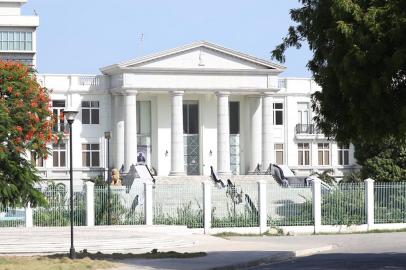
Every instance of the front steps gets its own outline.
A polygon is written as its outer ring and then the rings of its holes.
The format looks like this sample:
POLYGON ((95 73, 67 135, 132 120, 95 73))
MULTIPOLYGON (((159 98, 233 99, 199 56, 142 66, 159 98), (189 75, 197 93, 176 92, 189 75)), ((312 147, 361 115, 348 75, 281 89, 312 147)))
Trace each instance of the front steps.
MULTIPOLYGON (((159 183, 185 183, 198 182, 200 183, 204 181, 212 181, 211 177, 209 176, 204 176, 200 175, 194 176, 188 175, 186 176, 155 176, 156 181, 157 185, 159 183)), ((225 184, 229 178, 233 183, 236 182, 240 183, 243 182, 255 182, 259 180, 264 180, 267 182, 277 183, 271 175, 231 175, 227 177, 221 177, 221 178, 225 184)))

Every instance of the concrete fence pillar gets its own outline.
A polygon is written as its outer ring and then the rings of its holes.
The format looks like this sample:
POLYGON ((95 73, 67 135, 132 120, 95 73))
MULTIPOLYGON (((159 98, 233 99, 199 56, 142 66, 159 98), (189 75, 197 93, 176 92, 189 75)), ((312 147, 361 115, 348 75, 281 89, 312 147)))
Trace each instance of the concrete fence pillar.
POLYGON ((145 225, 153 225, 153 201, 152 188, 152 184, 151 182, 148 182, 144 183, 144 198, 145 221, 145 225))
POLYGON ((33 211, 30 204, 29 202, 25 209, 25 226, 28 228, 33 227, 33 211))
POLYGON ((212 184, 208 181, 205 181, 202 183, 203 187, 203 213, 204 211, 203 217, 204 234, 209 234, 211 226, 211 208, 212 210, 211 201, 211 188, 212 184))
POLYGON ((94 183, 90 181, 86 181, 85 185, 86 191, 86 225, 89 226, 94 226, 95 224, 95 207, 94 188, 94 183))
POLYGON ((365 209, 367 221, 367 230, 369 230, 373 229, 374 223, 374 180, 369 178, 365 180, 364 179, 365 187, 365 209))
POLYGON ((261 234, 266 232, 268 228, 267 225, 267 212, 266 185, 266 181, 262 180, 257 181, 258 187, 258 197, 259 217, 259 224, 260 232, 261 234))
POLYGON ((316 178, 313 181, 312 189, 313 201, 313 207, 314 227, 314 233, 316 233, 320 232, 321 224, 321 180, 316 178))

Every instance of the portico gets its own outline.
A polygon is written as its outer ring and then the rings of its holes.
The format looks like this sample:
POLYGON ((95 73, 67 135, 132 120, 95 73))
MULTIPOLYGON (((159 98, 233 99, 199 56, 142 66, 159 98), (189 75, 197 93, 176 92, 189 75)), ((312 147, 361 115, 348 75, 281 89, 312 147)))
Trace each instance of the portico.
POLYGON ((141 59, 129 61, 103 68, 102 72, 110 77, 111 93, 113 97, 114 157, 114 166, 128 171, 131 165, 137 163, 137 156, 141 151, 146 157, 146 162, 153 167, 159 175, 209 175, 211 165, 222 175, 245 174, 255 169, 258 164, 270 164, 273 155, 272 124, 272 95, 280 90, 277 86, 278 74, 283 71, 284 67, 206 42, 198 42, 186 46, 141 59), (150 151, 146 152, 136 145, 140 140, 137 128, 143 118, 150 120, 150 151), (144 110, 137 116, 139 100, 150 102, 150 111, 144 110))

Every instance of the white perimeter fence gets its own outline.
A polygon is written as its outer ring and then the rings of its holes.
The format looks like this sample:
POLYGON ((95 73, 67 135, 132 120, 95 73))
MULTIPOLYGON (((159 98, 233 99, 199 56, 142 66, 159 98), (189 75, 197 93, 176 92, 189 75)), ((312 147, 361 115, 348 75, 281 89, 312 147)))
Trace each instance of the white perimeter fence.
MULTIPOLYGON (((107 186, 96 186, 91 182, 87 182, 78 190, 74 190, 74 226, 123 225, 151 225, 155 224, 174 225, 184 225, 190 228, 203 228, 205 232, 229 231, 238 228, 251 232, 263 233, 271 227, 279 227, 287 230, 301 232, 332 232, 345 230, 349 228, 354 231, 365 231, 375 229, 393 229, 406 227, 406 183, 376 183, 370 178, 361 183, 343 183, 326 190, 317 179, 311 186, 292 186, 285 188, 273 182, 240 182, 223 188, 216 186, 211 182, 183 184, 175 183, 164 183, 153 185, 149 183, 136 183, 131 188, 123 187, 111 187, 110 192, 107 186)), ((12 209, 0 207, 0 227, 68 226, 70 221, 70 205, 69 190, 65 187, 59 186, 42 190, 49 204, 45 207, 12 209)))

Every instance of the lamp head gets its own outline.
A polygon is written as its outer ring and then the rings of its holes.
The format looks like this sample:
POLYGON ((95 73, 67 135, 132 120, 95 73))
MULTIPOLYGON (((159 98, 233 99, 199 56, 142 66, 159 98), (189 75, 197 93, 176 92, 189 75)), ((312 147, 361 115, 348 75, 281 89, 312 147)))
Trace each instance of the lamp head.
POLYGON ((73 123, 78 112, 78 111, 72 108, 67 108, 64 110, 64 114, 66 121, 70 124, 72 124, 73 123))
POLYGON ((105 131, 104 134, 105 139, 109 140, 110 138, 111 140, 111 132, 109 131, 105 131))

